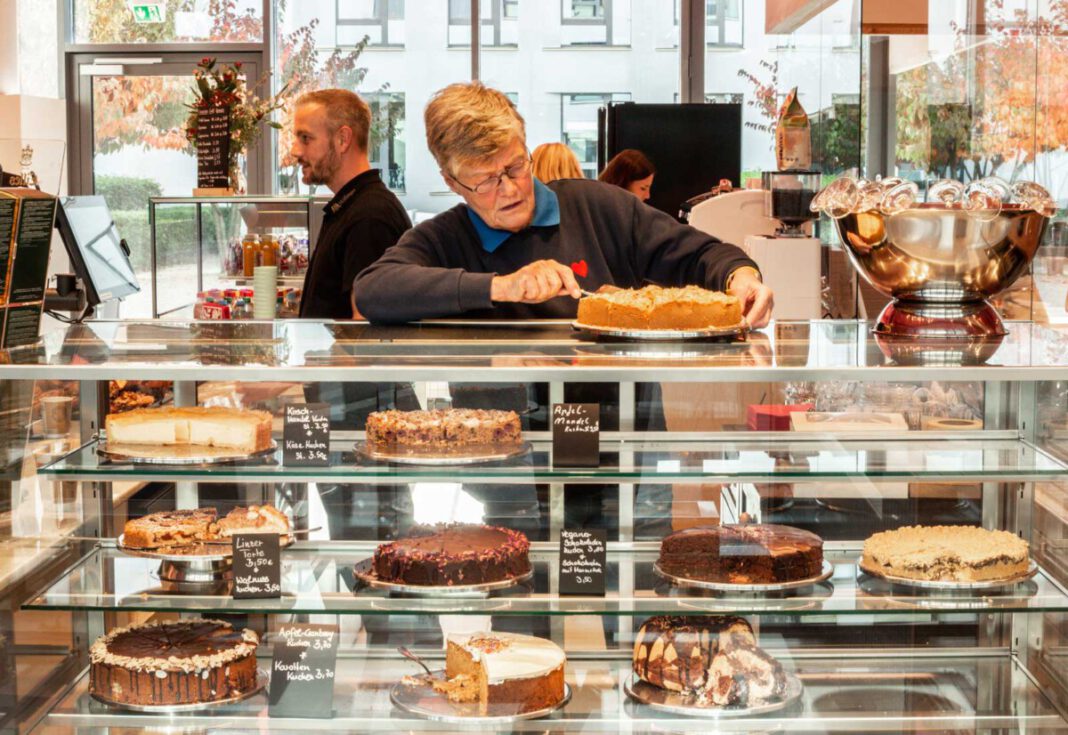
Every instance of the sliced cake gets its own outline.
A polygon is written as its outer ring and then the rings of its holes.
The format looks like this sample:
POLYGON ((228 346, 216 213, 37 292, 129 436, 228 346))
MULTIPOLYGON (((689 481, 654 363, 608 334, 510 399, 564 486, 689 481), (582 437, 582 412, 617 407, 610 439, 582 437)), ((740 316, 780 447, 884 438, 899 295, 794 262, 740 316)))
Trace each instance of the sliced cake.
POLYGON ((1010 532, 967 526, 909 526, 890 531, 876 533, 864 542, 862 562, 864 568, 892 576, 921 580, 966 582, 1014 578, 1026 572, 1029 566, 1029 544, 1010 532))

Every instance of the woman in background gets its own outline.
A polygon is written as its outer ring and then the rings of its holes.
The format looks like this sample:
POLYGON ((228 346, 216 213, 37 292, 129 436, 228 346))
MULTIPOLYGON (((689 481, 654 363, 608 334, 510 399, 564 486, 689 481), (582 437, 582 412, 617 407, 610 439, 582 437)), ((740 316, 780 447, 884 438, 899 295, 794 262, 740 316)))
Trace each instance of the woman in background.
POLYGON ((625 149, 612 158, 598 177, 600 181, 620 187, 630 192, 639 198, 643 202, 649 199, 654 176, 656 172, 655 167, 641 151, 634 149, 625 149))
POLYGON ((543 183, 548 183, 560 179, 585 178, 578 160, 571 148, 562 142, 540 144, 532 153, 532 174, 543 183))

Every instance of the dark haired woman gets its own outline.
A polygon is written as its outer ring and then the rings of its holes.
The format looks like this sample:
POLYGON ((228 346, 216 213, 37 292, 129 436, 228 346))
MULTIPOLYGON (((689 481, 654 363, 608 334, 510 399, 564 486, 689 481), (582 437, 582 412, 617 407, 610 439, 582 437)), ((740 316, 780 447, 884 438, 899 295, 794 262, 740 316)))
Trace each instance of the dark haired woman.
POLYGON ((618 186, 632 193, 644 202, 650 198, 650 191, 656 171, 654 166, 641 151, 634 149, 625 149, 612 158, 598 177, 600 181, 618 186))

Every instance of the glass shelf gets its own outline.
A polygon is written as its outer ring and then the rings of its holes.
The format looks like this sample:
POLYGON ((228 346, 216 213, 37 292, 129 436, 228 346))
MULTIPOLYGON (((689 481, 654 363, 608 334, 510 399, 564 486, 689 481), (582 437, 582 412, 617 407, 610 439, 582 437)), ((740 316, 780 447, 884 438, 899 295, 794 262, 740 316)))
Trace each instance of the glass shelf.
POLYGON ((462 466, 394 465, 370 463, 352 452, 353 442, 332 441, 330 467, 287 467, 281 465, 281 452, 252 464, 221 464, 208 467, 111 462, 99 454, 94 441, 39 470, 39 474, 69 480, 176 480, 218 482, 222 478, 254 482, 406 483, 427 481, 489 483, 527 483, 565 481, 569 483, 632 482, 669 482, 678 480, 799 482, 852 478, 881 479, 1023 481, 1061 477, 1068 469, 1060 462, 1027 442, 975 433, 969 439, 941 438, 934 432, 917 433, 916 439, 889 440, 885 437, 862 439, 797 439, 790 433, 754 433, 699 440, 602 439, 600 468, 552 468, 550 440, 533 440, 531 453, 503 462, 462 466))
POLYGON ((156 574, 160 564, 154 560, 128 556, 108 544, 97 548, 44 592, 23 605, 25 609, 184 612, 210 614, 288 613, 313 614, 623 615, 702 614, 864 615, 1068 611, 1068 594, 1042 570, 1032 579, 1001 591, 987 591, 981 594, 912 592, 867 577, 857 580, 855 567, 860 547, 828 550, 825 557, 835 565, 831 580, 781 597, 746 594, 717 595, 671 587, 651 570, 658 553, 655 544, 630 544, 609 550, 605 597, 557 596, 558 549, 550 543, 533 543, 534 578, 526 584, 487 598, 420 598, 396 596, 356 585, 352 567, 372 555, 375 544, 350 542, 301 542, 282 553, 282 598, 262 600, 234 600, 223 587, 217 594, 173 594, 163 590, 156 574))
POLYGON ((858 321, 779 322, 741 342, 632 343, 591 341, 573 330, 569 321, 491 322, 437 320, 402 326, 374 326, 361 322, 288 320, 267 322, 95 321, 46 335, 40 345, 0 351, 0 378, 8 379, 322 381, 450 381, 462 375, 465 382, 540 381, 758 382, 791 380, 830 381, 1000 380, 1011 381, 1060 380, 1068 363, 1068 335, 1028 322, 1008 322, 1009 334, 999 341, 974 345, 955 342, 912 341, 888 343, 871 335, 869 323, 858 321))
MULTIPOLYGON (((1066 723, 1022 668, 1009 656, 981 657, 918 656, 914 651, 901 651, 895 657, 849 658, 834 655, 812 656, 771 649, 771 653, 800 678, 805 688, 800 702, 780 712, 754 718, 712 720, 657 713, 628 699, 622 688, 630 673, 630 657, 602 661, 569 658, 566 678, 573 691, 571 702, 548 718, 517 722, 507 728, 514 732, 754 732, 1024 732, 1062 732, 1066 723)), ((81 678, 43 721, 49 733, 68 732, 100 733, 108 729, 166 727, 170 729, 263 732, 306 732, 310 721, 268 718, 266 693, 207 713, 160 716, 134 714, 109 708, 88 696, 88 676, 81 678)), ((339 659, 334 691, 333 719, 316 719, 311 726, 321 730, 362 732, 434 730, 435 724, 400 712, 390 703, 389 690, 403 676, 416 673, 416 667, 390 650, 390 658, 339 659)), ((270 670, 270 659, 261 658, 261 669, 270 670)))

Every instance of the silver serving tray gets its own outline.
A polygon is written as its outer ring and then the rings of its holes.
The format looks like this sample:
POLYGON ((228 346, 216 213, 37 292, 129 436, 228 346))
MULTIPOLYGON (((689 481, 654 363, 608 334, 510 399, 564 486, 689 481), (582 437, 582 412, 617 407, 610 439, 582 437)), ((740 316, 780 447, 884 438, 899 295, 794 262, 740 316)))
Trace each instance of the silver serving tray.
POLYGON ((412 585, 385 581, 378 578, 373 572, 372 559, 365 559, 355 565, 354 572, 356 577, 367 586, 397 594, 403 594, 434 598, 445 597, 461 597, 484 596, 491 592, 509 589, 533 578, 533 568, 525 574, 505 580, 480 584, 444 586, 412 585))
POLYGON ((411 465, 442 466, 458 466, 506 460, 528 454, 532 451, 531 443, 526 442, 510 447, 473 445, 461 446, 443 453, 440 448, 408 449, 381 449, 369 446, 367 442, 356 442, 355 449, 357 455, 377 463, 387 463, 411 465))
POLYGON ((639 679, 632 673, 624 684, 624 691, 633 700, 658 711, 692 717, 719 719, 731 719, 757 716, 782 710, 792 705, 801 697, 803 690, 802 682, 793 673, 786 672, 786 690, 782 701, 750 707, 729 707, 701 706, 693 703, 691 696, 660 688, 639 679))
POLYGON ((277 442, 272 439, 269 447, 258 452, 250 453, 236 453, 232 448, 222 448, 186 445, 145 445, 112 443, 102 439, 97 446, 97 454, 115 462, 126 462, 138 464, 177 465, 207 465, 243 462, 262 458, 272 455, 278 448, 277 442))
MULTIPOLYGON (((222 543, 195 543, 183 548, 189 549, 188 553, 183 553, 163 551, 159 549, 128 547, 124 544, 124 534, 120 534, 116 541, 116 549, 127 555, 146 558, 169 562, 188 563, 228 560, 232 557, 232 546, 222 543)), ((294 535, 288 535, 280 539, 280 548, 287 548, 295 542, 294 535)))
POLYGON ((897 585, 912 587, 919 589, 937 591, 978 591, 996 589, 1014 585, 1034 577, 1038 571, 1037 561, 1030 559, 1027 571, 1014 577, 1001 579, 976 581, 960 581, 920 580, 886 574, 880 570, 867 568, 863 563, 863 556, 857 559, 858 571, 873 577, 879 578, 897 585))
MULTIPOLYGON (((563 698, 554 706, 539 710, 513 715, 479 716, 477 703, 454 703, 449 701, 446 695, 434 690, 425 674, 409 678, 421 683, 397 682, 390 690, 390 700, 395 706, 406 712, 431 721, 451 723, 468 723, 505 725, 519 721, 544 717, 561 708, 570 701, 572 694, 571 687, 565 681, 563 698)), ((444 670, 433 671, 434 677, 444 677, 444 670)))
POLYGON ((649 329, 645 330, 613 328, 589 325, 574 320, 571 325, 575 330, 589 334, 595 337, 615 338, 642 341, 659 341, 715 339, 744 337, 748 331, 748 326, 745 322, 729 327, 679 330, 659 329, 649 329))
POLYGON ((268 682, 268 676, 263 670, 257 669, 256 686, 251 690, 227 699, 208 702, 173 705, 141 705, 124 703, 111 700, 99 693, 91 692, 90 696, 103 704, 128 711, 153 714, 179 714, 199 712, 242 701, 264 690, 268 682))
POLYGON ((768 592, 777 592, 797 589, 814 585, 827 580, 833 575, 835 566, 825 559, 822 562, 821 571, 819 575, 805 579, 786 582, 745 584, 739 583, 729 583, 701 580, 697 580, 674 576, 661 570, 658 562, 654 563, 653 568, 655 573, 673 584, 682 587, 723 592, 759 593, 768 592))

